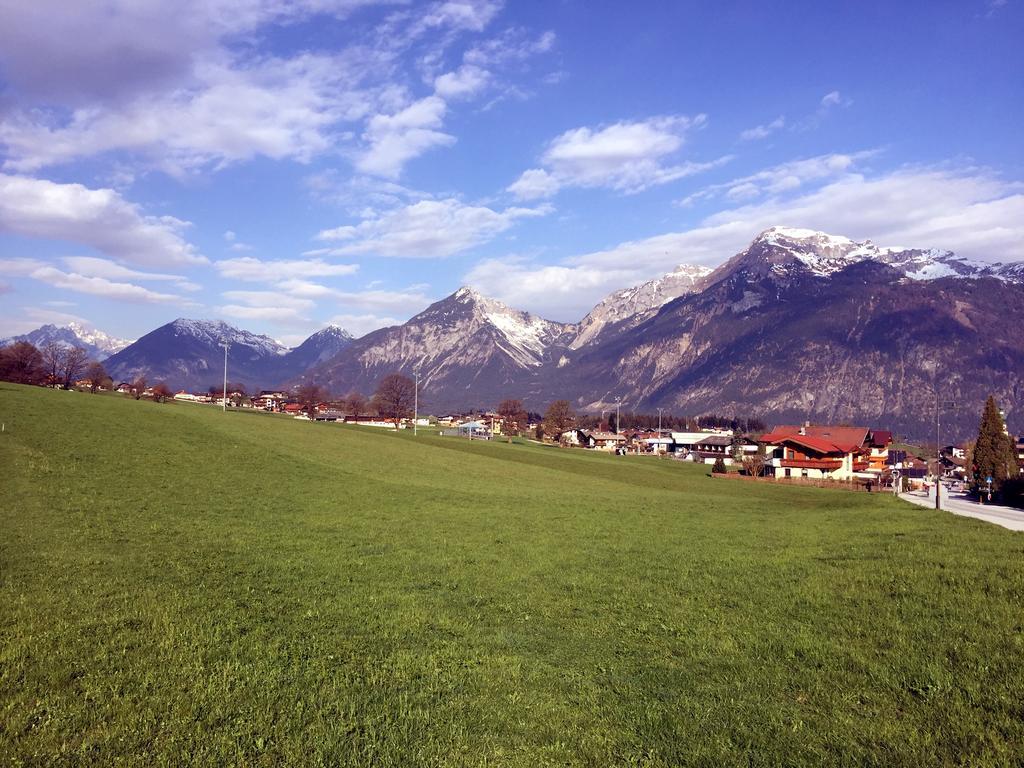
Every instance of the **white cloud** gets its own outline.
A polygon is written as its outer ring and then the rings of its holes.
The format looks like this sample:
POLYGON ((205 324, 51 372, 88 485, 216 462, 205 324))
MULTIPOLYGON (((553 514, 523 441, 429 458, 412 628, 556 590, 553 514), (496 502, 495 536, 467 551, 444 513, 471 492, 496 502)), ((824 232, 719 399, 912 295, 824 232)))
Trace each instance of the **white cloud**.
MULTIPOLYGON (((424 258, 443 258, 486 243, 512 226, 518 219, 546 215, 550 208, 526 208, 512 207, 499 211, 483 206, 466 205, 454 199, 437 201, 427 200, 373 216, 356 225, 350 225, 322 231, 317 236, 318 240, 330 242, 345 241, 346 245, 325 250, 335 255, 369 254, 388 257, 424 258)), ((313 251, 303 255, 318 255, 321 251, 313 251)))
POLYGON ((526 170, 507 190, 524 200, 549 196, 566 186, 603 187, 633 193, 704 171, 730 159, 724 158, 708 163, 668 163, 668 158, 679 151, 684 144, 686 132, 705 123, 705 115, 699 115, 693 118, 678 116, 653 118, 643 121, 617 123, 595 129, 583 127, 567 131, 550 142, 541 159, 542 168, 526 170))
POLYGON ((464 98, 475 95, 486 87, 490 79, 490 73, 482 68, 471 65, 464 65, 457 70, 438 76, 434 82, 435 91, 441 98, 449 100, 453 99, 464 98))
POLYGON ((30 237, 69 241, 88 245, 117 259, 146 266, 162 266, 205 263, 205 259, 181 235, 187 223, 169 216, 157 217, 143 215, 138 206, 128 202, 112 189, 90 189, 79 184, 60 184, 44 180, 4 174, 0 174, 0 231, 30 237))
POLYGON ((556 34, 552 31, 547 31, 536 37, 531 36, 527 31, 520 28, 510 28, 494 38, 475 44, 467 51, 464 58, 466 64, 484 67, 492 67, 525 61, 539 54, 549 52, 556 44, 556 34))
POLYGON ((356 167, 362 172, 392 178, 399 176, 406 162, 437 146, 449 146, 455 142, 455 137, 438 130, 442 125, 446 107, 445 101, 437 96, 428 96, 413 103, 392 115, 378 114, 371 118, 363 135, 368 147, 356 161, 356 167))
POLYGON ((562 183, 556 176, 543 169, 529 169, 521 174, 517 180, 507 187, 507 191, 511 193, 521 200, 530 200, 550 197, 556 194, 561 189, 562 183))
POLYGON ((283 291, 225 291, 222 295, 230 303, 218 308, 223 315, 238 319, 274 322, 292 326, 306 325, 310 322, 309 314, 315 307, 315 302, 309 299, 295 296, 283 291))
POLYGON ((464 277, 462 282, 476 288, 485 295, 493 297, 517 308, 526 308, 547 318, 564 322, 574 322, 580 319, 605 295, 645 279, 643 269, 625 262, 621 268, 556 265, 541 265, 519 256, 483 260, 475 265, 464 277))
POLYGON ((212 264, 223 277, 239 280, 255 282, 272 282, 294 277, 332 277, 352 275, 359 270, 358 264, 335 264, 319 259, 285 260, 263 260, 253 257, 240 257, 216 261, 212 264))
POLYGON ((294 326, 305 325, 311 321, 303 311, 290 307, 262 306, 258 307, 241 305, 234 305, 228 304, 217 308, 220 313, 226 316, 241 320, 265 321, 294 326))
MULTIPOLYGON (((89 257, 63 257, 63 261, 70 271, 65 272, 40 260, 28 258, 0 259, 0 275, 35 279, 54 287, 113 300, 143 303, 192 305, 192 302, 179 295, 157 292, 124 280, 165 281, 174 283, 174 288, 181 290, 194 290, 199 288, 180 275, 161 274, 136 271, 107 260, 89 257)), ((67 302, 49 302, 54 305, 63 305, 67 302)))
POLYGON ((446 51, 461 35, 481 33, 501 10, 502 2, 453 0, 422 4, 390 14, 386 21, 330 54, 308 50, 294 55, 267 56, 257 53, 271 29, 324 14, 343 19, 362 5, 402 4, 402 0, 188 0, 177 3, 116 0, 101 5, 43 0, 31 4, 0 0, 0 67, 10 85, 0 121, 0 144, 5 150, 4 170, 26 173, 88 157, 110 154, 118 186, 132 183, 139 168, 155 168, 176 176, 191 175, 260 157, 304 163, 330 152, 350 157, 362 172, 395 179, 407 162, 433 148, 451 145, 456 138, 443 130, 447 99, 466 99, 482 91, 499 67, 551 48, 554 39, 550 32, 533 41, 520 29, 474 44, 456 69, 444 73, 446 51), (418 100, 408 92, 403 69, 417 52, 437 93, 418 100))
POLYGON ((0 275, 11 277, 29 277, 33 271, 47 265, 38 259, 20 258, 0 258, 0 275))
POLYGON ((182 296, 157 292, 134 284, 114 281, 99 277, 90 277, 75 273, 67 273, 50 266, 43 266, 33 271, 29 277, 59 288, 102 297, 108 299, 139 303, 178 304, 190 304, 182 296))
POLYGON ((359 76, 355 65, 343 56, 302 55, 289 60, 269 59, 242 66, 232 61, 214 60, 196 65, 194 86, 144 95, 126 104, 107 107, 85 107, 74 110, 67 119, 41 120, 37 111, 18 113, 0 123, 0 143, 7 145, 9 158, 3 167, 18 171, 32 171, 59 163, 118 150, 134 153, 166 172, 179 176, 211 165, 222 166, 261 155, 275 159, 289 158, 303 163, 332 147, 331 127, 339 121, 361 119, 373 106, 374 96, 355 87, 359 76))
POLYGON ((71 256, 62 258, 63 263, 74 272, 89 277, 98 277, 116 280, 130 280, 172 282, 182 286, 190 286, 188 279, 182 275, 145 272, 128 268, 111 260, 94 257, 71 256))
POLYGON ((821 109, 828 110, 834 107, 846 107, 852 105, 852 100, 848 98, 843 97, 841 93, 837 90, 833 90, 823 96, 820 102, 821 109))
POLYGON ((835 153, 787 162, 728 182, 709 186, 683 199, 680 204, 686 206, 698 201, 716 197, 723 194, 733 201, 795 190, 807 184, 840 177, 860 162, 878 155, 879 150, 868 150, 854 153, 835 153))
POLYGON ((784 116, 780 116, 769 123, 756 126, 753 128, 742 131, 739 138, 744 141, 760 140, 765 138, 786 126, 784 116))
POLYGON ((403 321, 394 317, 369 314, 350 314, 342 313, 332 317, 329 322, 343 328, 357 338, 378 329, 401 324, 403 321))
MULTIPOLYGON (((26 334, 44 324, 52 324, 64 327, 72 322, 87 326, 92 325, 88 320, 73 314, 35 307, 20 308, 17 316, 6 316, 0 315, 0 338, 18 335, 26 334)), ((76 306, 69 302, 45 302, 49 305, 69 306, 76 306)))
POLYGON ((256 307, 277 307, 282 306, 297 310, 310 310, 316 305, 312 300, 293 296, 281 291, 246 291, 230 290, 222 294, 227 301, 239 302, 247 306, 256 307))
MULTIPOLYGON (((773 225, 804 227, 895 246, 949 249, 962 256, 988 261, 1024 261, 1024 184, 1005 181, 985 169, 908 167, 874 176, 866 176, 847 164, 842 172, 821 177, 815 189, 786 190, 784 185, 763 201, 722 210, 704 218, 696 227, 620 244, 612 248, 566 259, 559 265, 544 265, 519 257, 487 260, 476 265, 464 279, 489 294, 520 307, 562 320, 576 320, 607 293, 666 272, 681 263, 717 265, 747 246, 756 234, 773 225)), ((787 178, 780 166, 753 175, 761 180, 787 178)))

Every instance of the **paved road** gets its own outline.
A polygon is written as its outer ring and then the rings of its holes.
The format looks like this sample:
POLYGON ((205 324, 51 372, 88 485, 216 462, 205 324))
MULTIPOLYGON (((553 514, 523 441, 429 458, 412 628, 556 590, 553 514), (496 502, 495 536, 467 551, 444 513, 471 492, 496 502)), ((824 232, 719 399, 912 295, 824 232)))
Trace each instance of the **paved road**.
MULTIPOLYGON (((995 524, 1016 531, 1024 531, 1024 510, 998 505, 980 504, 959 493, 950 493, 944 488, 941 499, 941 508, 957 515, 971 517, 995 524)), ((935 502, 934 489, 927 494, 923 492, 912 492, 901 494, 901 498, 922 506, 934 508, 935 502)))

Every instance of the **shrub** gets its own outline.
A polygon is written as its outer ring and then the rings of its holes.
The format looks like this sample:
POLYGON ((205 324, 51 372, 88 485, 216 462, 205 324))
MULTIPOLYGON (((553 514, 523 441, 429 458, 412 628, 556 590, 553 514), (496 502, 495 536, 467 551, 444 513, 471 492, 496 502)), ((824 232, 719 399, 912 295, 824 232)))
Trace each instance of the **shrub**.
POLYGON ((712 473, 726 473, 727 469, 723 457, 718 457, 715 462, 712 468, 712 473))

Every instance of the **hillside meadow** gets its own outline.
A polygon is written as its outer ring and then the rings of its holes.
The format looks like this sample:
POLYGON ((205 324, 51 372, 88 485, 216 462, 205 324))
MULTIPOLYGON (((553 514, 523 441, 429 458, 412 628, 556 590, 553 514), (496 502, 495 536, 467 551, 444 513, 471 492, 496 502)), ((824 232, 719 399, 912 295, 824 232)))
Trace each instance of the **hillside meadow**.
POLYGON ((572 766, 1016 764, 1024 750, 1024 534, 911 506, 885 496, 712 480, 704 468, 645 457, 615 457, 527 444, 488 443, 306 422, 266 415, 0 384, 0 765, 572 766))

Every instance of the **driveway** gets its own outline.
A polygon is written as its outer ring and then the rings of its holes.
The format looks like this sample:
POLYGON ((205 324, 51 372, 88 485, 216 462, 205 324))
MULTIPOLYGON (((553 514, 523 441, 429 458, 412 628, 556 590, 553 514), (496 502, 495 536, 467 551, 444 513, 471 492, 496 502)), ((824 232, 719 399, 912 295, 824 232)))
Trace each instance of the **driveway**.
MULTIPOLYGON (((1024 531, 1024 510, 991 504, 980 504, 961 493, 950 493, 944 488, 941 498, 942 509, 961 516, 971 517, 1016 531, 1024 531)), ((935 504, 934 489, 927 494, 918 491, 901 494, 901 498, 918 505, 933 508, 935 504)))

